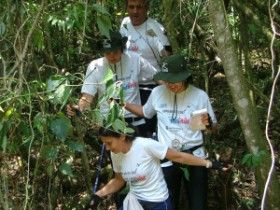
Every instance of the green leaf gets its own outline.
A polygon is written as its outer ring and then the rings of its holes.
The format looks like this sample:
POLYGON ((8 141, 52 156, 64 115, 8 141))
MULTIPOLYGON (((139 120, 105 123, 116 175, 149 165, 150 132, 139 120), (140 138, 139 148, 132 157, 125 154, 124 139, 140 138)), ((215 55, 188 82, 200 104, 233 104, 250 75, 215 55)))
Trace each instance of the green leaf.
POLYGON ((72 88, 69 85, 69 81, 64 77, 59 76, 55 75, 57 76, 52 76, 49 80, 48 78, 47 85, 48 97, 54 104, 58 104, 65 105, 67 102, 72 92, 72 88))
POLYGON ((95 4, 92 4, 93 9, 97 12, 101 14, 108 15, 109 16, 110 15, 108 11, 107 12, 106 8, 99 4, 93 3, 95 4))
POLYGON ((33 36, 33 40, 32 42, 38 50, 43 50, 45 48, 44 45, 44 37, 43 33, 40 29, 36 28, 38 29, 35 29, 32 35, 33 36))
POLYGON ((259 151, 258 153, 254 154, 250 153, 245 155, 242 159, 241 163, 248 166, 249 167, 255 168, 256 167, 260 166, 262 162, 263 156, 267 153, 263 150, 259 151))
POLYGON ((102 15, 98 15, 97 18, 97 25, 99 30, 102 36, 103 35, 107 37, 111 36, 110 35, 109 32, 112 27, 110 18, 108 16, 102 15))
POLYGON ((50 126, 51 130, 56 137, 64 141, 69 134, 71 133, 72 129, 72 127, 70 119, 64 116, 66 115, 63 114, 59 114, 61 115, 55 118, 55 119, 51 121, 50 126))
POLYGON ((117 104, 116 104, 112 101, 110 104, 109 114, 108 114, 106 122, 106 127, 107 125, 107 124, 111 126, 118 117, 119 115, 119 109, 117 104))
POLYGON ((86 149, 85 148, 84 144, 74 141, 70 141, 72 140, 68 141, 66 142, 68 143, 66 143, 70 149, 76 152, 82 152, 86 149))
POLYGON ((189 175, 190 177, 189 171, 186 165, 185 167, 180 167, 182 171, 183 169, 184 176, 188 181, 189 179, 189 175))
POLYGON ((126 133, 126 122, 123 120, 117 118, 112 124, 113 129, 118 132, 125 133, 126 133))
POLYGON ((102 83, 102 84, 106 84, 106 86, 106 87, 112 84, 111 83, 113 83, 112 80, 113 82, 114 75, 113 71, 109 68, 110 69, 107 69, 103 80, 102 83), (108 85, 107 84, 109 82, 110 82, 108 85))
POLYGON ((59 171, 63 174, 68 176, 73 177, 73 173, 72 169, 70 165, 66 163, 64 163, 59 166, 59 171))
POLYGON ((15 109, 13 108, 9 108, 5 113, 5 118, 7 118, 7 119, 11 117, 11 116, 15 111, 15 109))
POLYGON ((56 160, 58 156, 59 149, 55 146, 47 145, 48 146, 43 147, 41 154, 42 157, 47 160, 56 160))
POLYGON ((37 128, 40 133, 44 133, 44 128, 46 127, 47 123, 47 119, 45 115, 43 113, 39 112, 34 118, 33 123, 34 121, 34 127, 37 128))
POLYGON ((94 109, 94 110, 90 112, 92 122, 98 125, 103 126, 104 118, 102 114, 100 109, 94 109))
POLYGON ((247 154, 242 158, 241 162, 242 164, 246 164, 250 161, 251 155, 252 154, 247 154))

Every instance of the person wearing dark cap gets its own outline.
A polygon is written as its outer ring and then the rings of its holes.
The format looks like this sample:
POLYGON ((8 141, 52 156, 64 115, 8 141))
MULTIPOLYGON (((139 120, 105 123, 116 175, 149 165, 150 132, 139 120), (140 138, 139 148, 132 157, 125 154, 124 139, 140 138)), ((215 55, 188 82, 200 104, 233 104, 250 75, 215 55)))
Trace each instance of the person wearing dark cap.
MULTIPOLYGON (((106 86, 104 80, 108 72, 109 71, 113 71, 115 82, 119 81, 124 91, 124 99, 128 102, 141 105, 138 80, 141 72, 150 72, 157 73, 156 69, 140 56, 136 53, 124 51, 127 38, 122 36, 118 31, 110 31, 110 38, 104 37, 100 42, 100 52, 104 53, 104 57, 92 61, 88 66, 81 91, 82 95, 78 103, 78 106, 67 105, 67 112, 69 116, 75 115, 75 110, 72 108, 77 108, 82 111, 90 107, 91 103, 96 99, 103 96, 106 90, 106 86)), ((143 133, 141 127, 145 122, 145 120, 136 116, 130 112, 126 111, 124 116, 127 122, 130 123, 139 129, 139 134, 143 133)), ((110 104, 106 101, 99 106, 103 114, 106 115, 110 104)))
MULTIPOLYGON (((123 35, 129 37, 126 45, 128 51, 136 52, 148 61, 159 71, 160 69, 161 58, 172 53, 171 46, 167 37, 167 34, 164 28, 159 22, 152 18, 148 16, 149 4, 150 0, 126 0, 126 7, 128 16, 123 19, 121 24, 120 31, 123 35)), ((141 74, 141 77, 139 81, 140 93, 142 104, 146 102, 152 90, 157 84, 152 80, 151 75, 153 75, 153 71, 148 74, 141 74)), ((149 138, 156 129, 156 118, 146 120, 146 136, 149 138)))
MULTIPOLYGON (((203 144, 203 129, 213 131, 216 127, 217 121, 208 96, 204 91, 193 86, 190 82, 191 72, 186 63, 185 58, 181 55, 172 55, 163 60, 162 71, 157 73, 154 77, 154 80, 163 80, 164 84, 153 89, 151 94, 148 100, 144 106, 127 103, 124 108, 137 115, 150 118, 157 114, 157 124, 158 134, 157 132, 158 141, 173 149, 190 153, 197 157, 203 158, 207 157, 203 144), (201 112, 196 118, 197 122, 195 122, 193 114, 201 112)), ((206 210, 207 186, 207 171, 205 168, 196 166, 188 166, 189 176, 189 180, 183 179, 186 187, 189 207, 190 210, 206 210)), ((178 209, 180 188, 181 186, 181 179, 184 175, 180 167, 165 159, 161 164, 173 204, 175 210, 178 209)))

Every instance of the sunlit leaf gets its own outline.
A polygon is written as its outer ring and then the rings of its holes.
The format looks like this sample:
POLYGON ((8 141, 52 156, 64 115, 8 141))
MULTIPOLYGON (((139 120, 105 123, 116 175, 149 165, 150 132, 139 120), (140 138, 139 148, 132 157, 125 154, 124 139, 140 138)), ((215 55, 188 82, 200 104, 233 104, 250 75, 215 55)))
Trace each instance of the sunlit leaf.
POLYGON ((109 37, 109 35, 110 37, 109 32, 112 27, 111 25, 111 21, 109 17, 104 15, 98 15, 97 18, 97 22, 98 28, 102 36, 103 35, 107 37, 109 37))
POLYGON ((67 77, 56 76, 52 76, 49 80, 48 78, 47 85, 48 97, 53 103, 58 104, 64 105, 68 100, 72 92, 72 88, 69 85, 69 81, 65 78, 67 77))
POLYGON ((125 121, 118 118, 112 123, 112 125, 113 129, 118 132, 123 133, 127 133, 125 132, 126 130, 126 123, 125 121))
POLYGON ((5 113, 5 118, 7 118, 11 117, 11 116, 15 111, 15 109, 13 108, 9 108, 5 113))

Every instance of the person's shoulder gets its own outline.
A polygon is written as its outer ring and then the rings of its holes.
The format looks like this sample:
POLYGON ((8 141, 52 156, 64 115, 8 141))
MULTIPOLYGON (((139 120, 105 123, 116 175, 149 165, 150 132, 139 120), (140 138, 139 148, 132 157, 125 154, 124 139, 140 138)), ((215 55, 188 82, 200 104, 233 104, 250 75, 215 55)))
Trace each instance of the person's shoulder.
POLYGON ((134 140, 136 144, 135 145, 142 147, 140 148, 144 148, 148 147, 148 148, 155 143, 155 140, 151 139, 152 138, 140 137, 136 137, 136 139, 134 140))
POLYGON ((95 59, 91 61, 88 65, 88 69, 92 69, 92 70, 99 66, 103 66, 104 64, 104 57, 100 57, 102 58, 95 59))
POLYGON ((156 20, 157 19, 151 18, 149 17, 147 20, 148 27, 150 25, 154 27, 156 27, 162 30, 164 29, 163 25, 156 20))
POLYGON ((156 93, 163 92, 166 90, 166 86, 164 85, 159 85, 155 87, 154 87, 152 91, 156 93))
POLYGON ((141 57, 142 56, 137 53, 132 51, 126 50, 123 52, 123 57, 126 59, 140 59, 141 57))
POLYGON ((124 17, 121 23, 121 27, 125 27, 125 29, 127 24, 131 24, 131 21, 129 17, 124 17))
POLYGON ((190 89, 190 91, 194 94, 203 96, 207 96, 208 98, 208 95, 204 90, 193 85, 189 85, 190 89))

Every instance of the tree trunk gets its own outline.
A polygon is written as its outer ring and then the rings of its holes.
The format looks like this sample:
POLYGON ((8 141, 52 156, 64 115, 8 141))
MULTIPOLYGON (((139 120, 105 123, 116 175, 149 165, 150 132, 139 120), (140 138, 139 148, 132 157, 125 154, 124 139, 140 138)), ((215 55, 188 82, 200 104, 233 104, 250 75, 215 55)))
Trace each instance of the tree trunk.
POLYGON ((176 32, 178 30, 174 29, 176 28, 176 24, 174 24, 176 18, 174 18, 174 12, 172 11, 176 11, 178 5, 177 4, 177 0, 164 0, 166 1, 162 1, 162 3, 164 11, 164 25, 168 33, 168 37, 174 52, 176 52, 179 48, 179 47, 178 43, 176 39, 177 35, 176 32), (176 10, 175 8, 176 6, 176 10))
MULTIPOLYGON (((210 0, 209 5, 210 23, 211 21, 217 45, 218 53, 223 63, 224 68, 228 84, 233 98, 234 106, 237 111, 237 113, 244 135, 247 146, 250 152, 257 155, 262 150, 266 151, 267 147, 263 131, 261 129, 257 119, 256 110, 251 101, 248 92, 249 89, 240 67, 237 56, 236 49, 227 20, 223 0, 210 0)), ((270 187, 268 191, 267 209, 276 210, 280 208, 280 202, 279 198, 280 188, 279 183, 274 176, 270 184, 270 187)), ((267 154, 263 159, 261 164, 255 171, 259 192, 261 196, 262 194, 265 182, 267 177, 270 164, 270 158, 267 154)))

